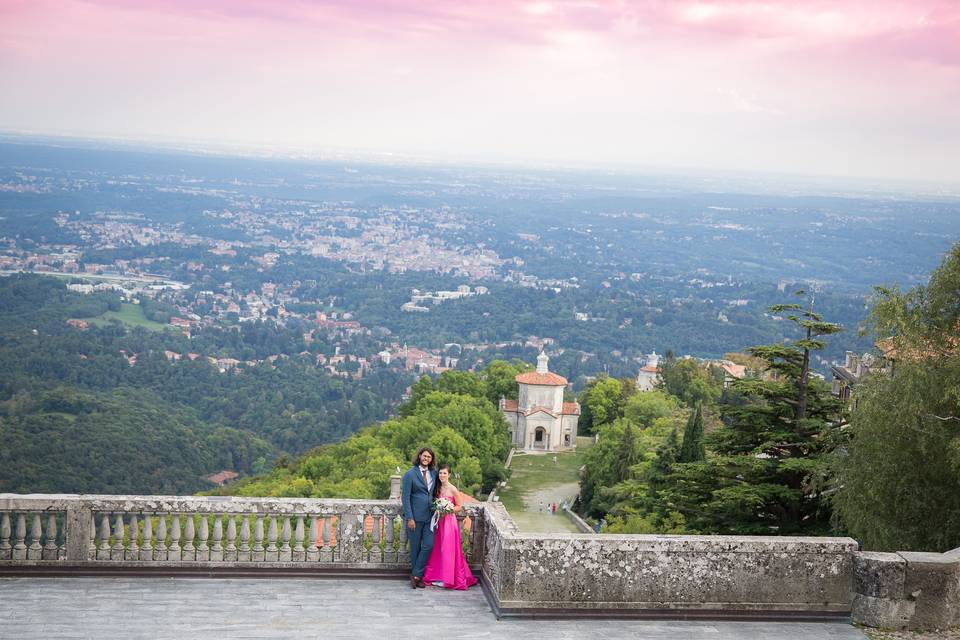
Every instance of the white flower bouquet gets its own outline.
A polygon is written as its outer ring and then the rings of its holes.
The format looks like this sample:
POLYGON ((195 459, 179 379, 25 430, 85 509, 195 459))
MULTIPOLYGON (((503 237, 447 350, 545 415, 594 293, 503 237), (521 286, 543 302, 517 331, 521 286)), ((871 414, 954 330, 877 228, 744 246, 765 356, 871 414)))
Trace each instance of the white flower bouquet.
POLYGON ((431 530, 434 530, 442 517, 448 514, 454 513, 455 509, 455 504, 447 498, 440 497, 432 503, 433 515, 431 521, 431 530))

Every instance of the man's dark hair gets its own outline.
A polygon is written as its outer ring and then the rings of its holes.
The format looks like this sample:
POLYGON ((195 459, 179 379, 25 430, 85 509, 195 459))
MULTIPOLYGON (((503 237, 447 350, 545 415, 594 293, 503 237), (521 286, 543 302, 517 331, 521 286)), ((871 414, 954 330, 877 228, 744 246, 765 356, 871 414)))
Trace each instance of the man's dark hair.
POLYGON ((415 457, 413 461, 413 466, 420 466, 420 457, 423 452, 428 452, 431 456, 431 461, 427 468, 433 469, 436 462, 436 456, 432 449, 428 447, 422 447, 418 452, 415 457))

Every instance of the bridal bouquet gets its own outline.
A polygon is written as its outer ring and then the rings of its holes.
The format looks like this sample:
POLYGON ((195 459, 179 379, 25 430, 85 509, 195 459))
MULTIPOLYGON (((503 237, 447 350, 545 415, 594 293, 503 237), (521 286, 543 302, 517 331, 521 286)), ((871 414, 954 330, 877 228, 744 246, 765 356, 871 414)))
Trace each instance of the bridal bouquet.
POLYGON ((432 503, 433 515, 431 521, 431 530, 434 530, 442 517, 448 514, 454 513, 455 504, 446 498, 439 498, 432 503))

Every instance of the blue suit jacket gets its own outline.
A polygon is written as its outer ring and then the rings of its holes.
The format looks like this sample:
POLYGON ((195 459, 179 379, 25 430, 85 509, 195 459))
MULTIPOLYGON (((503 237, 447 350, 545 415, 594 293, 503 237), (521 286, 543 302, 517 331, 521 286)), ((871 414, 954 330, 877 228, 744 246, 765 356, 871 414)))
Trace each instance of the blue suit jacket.
MULTIPOLYGON (((413 466, 403 475, 401 489, 401 498, 403 510, 403 517, 405 521, 412 519, 417 522, 429 522, 432 516, 431 506, 433 499, 432 492, 428 489, 418 466, 413 466)), ((437 470, 430 469, 432 487, 436 487, 438 480, 437 470)))

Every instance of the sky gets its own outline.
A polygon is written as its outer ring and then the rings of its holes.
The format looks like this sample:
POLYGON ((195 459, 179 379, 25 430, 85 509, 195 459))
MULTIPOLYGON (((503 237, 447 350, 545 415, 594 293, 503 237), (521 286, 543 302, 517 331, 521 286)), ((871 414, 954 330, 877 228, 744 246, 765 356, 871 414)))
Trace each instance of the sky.
POLYGON ((533 0, 346 0, 0 0, 0 130, 151 140, 209 141, 307 149, 409 154, 451 161, 537 162, 630 168, 672 167, 919 180, 960 185, 960 0, 711 0, 533 0))

